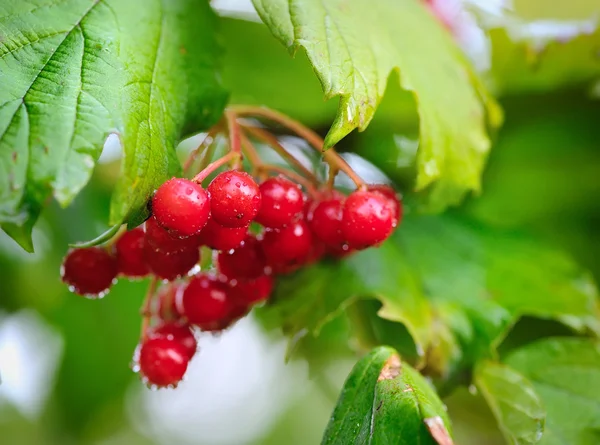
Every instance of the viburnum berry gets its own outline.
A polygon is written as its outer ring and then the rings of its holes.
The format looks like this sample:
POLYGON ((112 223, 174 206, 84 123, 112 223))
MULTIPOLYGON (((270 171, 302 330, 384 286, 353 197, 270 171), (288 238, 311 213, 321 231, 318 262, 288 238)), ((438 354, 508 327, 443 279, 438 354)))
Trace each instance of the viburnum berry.
POLYGON ((187 179, 181 178, 172 178, 161 185, 156 192, 152 200, 152 211, 157 221, 161 226, 170 231, 173 235, 181 237, 188 237, 199 233, 209 219, 210 213, 210 206, 208 194, 200 185, 187 179))
POLYGON ((248 227, 224 227, 217 223, 211 218, 201 232, 199 236, 200 238, 200 243, 209 247, 215 250, 228 251, 239 247, 245 239, 248 227))
POLYGON ((245 239, 242 245, 231 252, 222 252, 218 254, 216 262, 220 273, 231 280, 252 280, 264 274, 267 265, 259 240, 249 233, 245 239))
POLYGON ((114 250, 119 274, 132 278, 139 278, 148 275, 149 269, 144 258, 144 252, 145 234, 143 229, 138 227, 121 235, 114 245, 114 250))
POLYGON ((200 239, 198 235, 191 236, 186 238, 179 238, 172 235, 165 229, 159 225, 155 217, 153 216, 148 219, 145 224, 146 243, 150 245, 155 250, 164 253, 171 253, 178 252, 192 248, 196 248, 200 246, 200 239))
POLYGON ((325 245, 336 249, 342 247, 345 243, 345 238, 342 232, 343 200, 337 196, 333 198, 323 200, 315 204, 308 215, 308 223, 315 237, 325 245))
POLYGON ((260 184, 261 200, 262 198, 260 209, 256 217, 257 222, 268 228, 282 228, 294 221, 298 215, 302 213, 304 206, 304 196, 299 186, 286 178, 280 177, 270 178, 260 184))
POLYGON ((347 198, 344 204, 342 222, 342 233, 349 246, 354 249, 362 249, 379 244, 387 238, 391 233, 394 227, 395 216, 393 207, 387 197, 378 192, 358 190, 350 194, 347 198))
POLYGON ((90 247, 88 248, 79 248, 71 250, 64 259, 61 270, 62 279, 69 287, 72 291, 84 296, 93 297, 99 297, 110 288, 118 272, 115 258, 109 254, 106 250, 98 247, 90 247))
POLYGON ((188 355, 188 349, 183 344, 176 340, 163 337, 157 337, 145 340, 140 346, 138 359, 140 371, 146 383, 159 387, 176 386, 182 379, 186 372, 189 360, 188 355))
POLYGON ((273 289, 274 284, 272 275, 262 275, 253 280, 237 282, 232 288, 233 295, 236 301, 246 305, 251 305, 266 300, 270 295, 273 289))
POLYGON ((373 191, 381 193, 389 199, 394 211, 395 221, 394 228, 401 222, 403 214, 402 202, 399 196, 396 192, 391 186, 384 184, 372 184, 367 187, 369 191, 373 191))
POLYGON ((197 325, 201 327, 221 322, 229 317, 235 304, 231 297, 231 291, 229 286, 212 274, 201 273, 193 277, 187 285, 182 295, 180 307, 182 313, 189 323, 197 325))
POLYGON ((261 244, 267 263, 274 271, 284 273, 290 271, 290 268, 301 265, 310 257, 313 241, 313 236, 308 226, 304 220, 299 220, 284 228, 278 229, 267 230, 264 235, 261 244))
POLYGON ((185 275, 197 264, 200 259, 200 254, 198 248, 193 248, 171 253, 165 253, 155 250, 148 243, 144 247, 144 258, 150 269, 153 274, 162 279, 170 281, 185 275))
POLYGON ((243 227, 248 226, 258 213, 261 202, 261 196, 259 188, 253 178, 247 172, 233 171, 227 171, 219 174, 214 178, 207 188, 210 194, 210 201, 211 215, 215 222, 225 227, 243 227))
POLYGON ((197 351, 197 341, 190 325, 184 323, 172 322, 164 323, 152 328, 148 333, 148 338, 165 338, 169 340, 174 340, 184 346, 186 351, 186 355, 190 360, 197 351))

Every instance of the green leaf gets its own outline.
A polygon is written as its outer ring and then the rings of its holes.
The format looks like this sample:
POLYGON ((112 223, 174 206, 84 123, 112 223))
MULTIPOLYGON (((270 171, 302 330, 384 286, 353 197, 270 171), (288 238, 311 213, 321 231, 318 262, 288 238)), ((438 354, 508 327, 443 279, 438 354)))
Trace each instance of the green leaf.
POLYGON ((342 392, 323 437, 322 444, 366 444, 393 443, 409 445, 413 443, 451 445, 449 421, 444 406, 429 383, 416 371, 408 365, 401 362, 396 352, 388 347, 379 347, 368 354, 356 364, 345 382, 342 392))
POLYGON ((214 37, 214 17, 207 2, 185 0, 117 1, 82 0, 21 2, 13 0, 0 7, 0 77, 3 87, 0 91, 0 222, 22 228, 35 219, 51 193, 63 205, 67 205, 87 182, 108 134, 117 133, 125 153, 122 175, 115 192, 111 210, 111 225, 130 220, 144 210, 147 199, 158 184, 179 170, 173 147, 183 132, 201 128, 211 123, 222 110, 225 97, 219 86, 215 73, 218 50, 214 37))
POLYGON ((386 0, 373 3, 366 0, 361 0, 350 3, 340 0, 254 0, 254 5, 263 21, 280 41, 293 53, 300 46, 305 49, 323 88, 326 98, 340 96, 338 114, 325 140, 326 148, 334 145, 355 128, 362 131, 367 127, 382 98, 390 72, 399 70, 402 87, 414 93, 420 118, 420 132, 421 140, 418 156, 417 190, 431 187, 429 207, 436 211, 458 202, 467 191, 479 191, 481 174, 490 145, 486 130, 486 113, 492 126, 500 125, 501 113, 496 104, 489 98, 451 37, 430 14, 422 3, 416 0, 386 0))
POLYGON ((547 410, 546 427, 540 445, 574 444, 579 445, 596 445, 600 426, 600 347, 596 340, 577 338, 550 338, 535 342, 517 350, 506 358, 505 362, 518 371, 530 381, 547 410))
POLYGON ((519 373, 507 366, 490 361, 484 361, 475 368, 474 383, 481 392, 492 410, 509 444, 526 445, 538 443, 541 439, 544 427, 546 413, 541 401, 530 383, 519 373))

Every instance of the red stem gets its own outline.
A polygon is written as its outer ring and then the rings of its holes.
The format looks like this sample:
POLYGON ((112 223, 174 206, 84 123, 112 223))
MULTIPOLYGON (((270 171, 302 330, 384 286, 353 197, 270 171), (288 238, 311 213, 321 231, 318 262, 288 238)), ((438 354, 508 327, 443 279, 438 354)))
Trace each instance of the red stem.
POLYGON ((191 180, 199 184, 200 184, 212 173, 222 166, 226 164, 231 161, 237 162, 241 158, 241 154, 238 152, 230 151, 222 157, 218 159, 211 163, 191 180))

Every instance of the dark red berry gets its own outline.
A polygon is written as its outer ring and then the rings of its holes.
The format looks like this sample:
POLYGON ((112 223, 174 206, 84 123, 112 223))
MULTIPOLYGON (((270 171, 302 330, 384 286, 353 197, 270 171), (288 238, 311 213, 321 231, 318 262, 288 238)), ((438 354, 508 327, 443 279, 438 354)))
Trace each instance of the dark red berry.
POLYGON ((358 191, 351 193, 347 198, 344 205, 342 223, 342 232, 349 246, 354 249, 362 249, 379 244, 387 238, 392 232, 395 218, 393 207, 387 197, 378 192, 364 191, 358 191))
POLYGON ((199 250, 196 248, 187 249, 179 252, 169 253, 165 253, 155 250, 148 243, 144 247, 144 254, 145 260, 149 267, 151 272, 158 277, 165 280, 173 280, 187 274, 198 262, 200 258, 199 250))
POLYGON ((226 319, 230 316, 234 303, 231 297, 231 291, 229 286, 215 276, 203 273, 195 276, 190 280, 182 295, 180 308, 182 313, 189 323, 202 326, 218 323, 226 319))
POLYGON ((217 255, 217 263, 220 273, 231 280, 251 280, 257 278, 265 273, 266 261, 259 242, 253 235, 248 234, 241 246, 237 248, 232 252, 222 252, 217 255))
POLYGON ((181 251, 199 247, 200 245, 200 240, 199 235, 196 235, 185 238, 179 238, 172 235, 165 229, 159 225, 155 217, 150 217, 145 223, 146 243, 150 245, 153 249, 166 253, 180 252, 181 251))
POLYGON ((170 231, 173 235, 181 237, 187 237, 199 233, 206 223, 210 215, 210 205, 207 192, 198 184, 189 180, 182 178, 172 178, 161 185, 156 192, 152 201, 152 211, 158 222, 161 226, 170 231))
POLYGON ((403 214, 403 210, 402 203, 400 196, 391 186, 384 184, 375 184, 371 185, 368 185, 368 191, 375 191, 381 193, 389 199, 391 204, 394 211, 395 219, 395 227, 401 222, 403 214))
POLYGON ((199 235, 201 244, 216 250, 227 251, 239 247, 244 240, 248 229, 247 227, 236 227, 232 228, 228 227, 224 227, 217 223, 211 218, 199 235))
POLYGON ((72 291, 85 296, 94 297, 98 297, 110 288, 117 274, 117 266, 115 258, 110 255, 106 250, 98 247, 91 247, 70 250, 64 259, 61 269, 62 280, 67 284, 72 291))
POLYGON ((176 386, 182 379, 187 369, 189 360, 187 347, 175 340, 162 337, 148 339, 142 343, 139 352, 139 363, 140 371, 144 379, 148 384, 155 385, 159 387, 176 386))
POLYGON ((350 248, 346 243, 345 245, 338 247, 327 247, 325 253, 330 256, 337 259, 341 259, 346 257, 356 252, 356 250, 352 248, 350 248))
POLYGON ((145 262, 143 253, 145 240, 145 234, 143 228, 137 228, 124 233, 116 242, 114 246, 115 256, 119 273, 127 277, 137 278, 146 276, 149 273, 149 269, 145 262))
POLYGON ((265 300, 270 296, 274 285, 272 276, 268 275, 262 275, 254 280, 239 282, 236 285, 232 287, 234 297, 238 303, 242 303, 244 305, 252 305, 265 300))
POLYGON ((157 295, 158 305, 158 316, 164 321, 171 321, 181 319, 181 312, 178 306, 180 304, 181 296, 185 287, 185 283, 182 281, 175 281, 162 285, 160 288, 157 295))
POLYGON ((165 338, 169 340, 174 340, 184 346, 186 351, 186 355, 190 360, 197 351, 197 341, 190 325, 182 323, 172 322, 164 323, 153 328, 152 328, 148 334, 148 338, 165 338))
POLYGON ((288 272, 290 267, 304 264, 310 256, 313 243, 313 238, 308 226, 303 220, 299 220, 281 229, 269 230, 265 232, 261 245, 268 265, 272 267, 275 272, 288 272))
POLYGON ((345 238, 342 232, 343 201, 338 198, 333 198, 318 202, 312 209, 308 218, 308 223, 315 237, 328 247, 339 248, 345 244, 345 238))
POLYGON ((227 171, 221 173, 214 178, 207 188, 210 194, 210 201, 211 215, 215 222, 225 227, 243 227, 248 226, 255 217, 260 207, 261 201, 261 196, 259 188, 255 181, 248 173, 237 171, 227 171))
POLYGON ((256 221, 268 228, 282 228, 294 221, 297 216, 301 214, 304 207, 304 196, 299 186, 286 178, 280 177, 270 178, 260 184, 261 200, 262 198, 260 209, 256 217, 256 221))

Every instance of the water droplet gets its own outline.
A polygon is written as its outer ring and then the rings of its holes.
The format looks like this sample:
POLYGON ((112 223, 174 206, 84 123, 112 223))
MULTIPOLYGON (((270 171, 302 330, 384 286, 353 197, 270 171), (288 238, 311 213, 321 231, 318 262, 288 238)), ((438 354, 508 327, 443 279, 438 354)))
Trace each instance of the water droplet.
POLYGON ((473 395, 477 395, 478 391, 476 386, 472 384, 468 387, 468 389, 469 393, 473 395))

